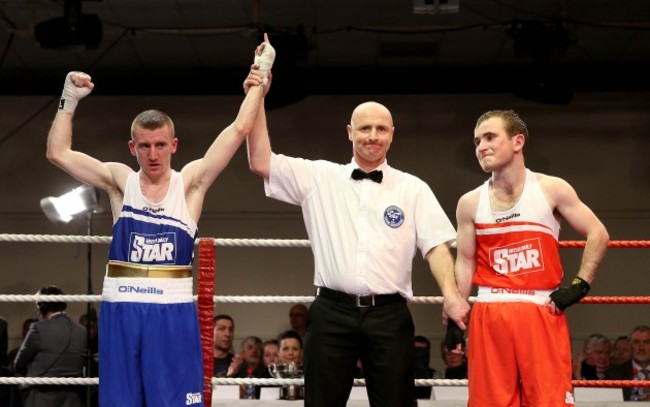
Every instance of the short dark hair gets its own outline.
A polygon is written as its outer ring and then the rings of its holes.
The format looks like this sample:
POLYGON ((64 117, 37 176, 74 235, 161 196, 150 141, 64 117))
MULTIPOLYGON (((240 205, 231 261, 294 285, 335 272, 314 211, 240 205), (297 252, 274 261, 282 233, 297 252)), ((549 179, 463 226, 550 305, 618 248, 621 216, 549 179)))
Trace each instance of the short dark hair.
POLYGON ((291 338, 296 339, 299 343, 302 350, 303 345, 303 341, 301 336, 296 331, 292 330, 288 330, 284 332, 277 338, 280 342, 285 339, 289 339, 291 338))
POLYGON ((233 324, 234 327, 234 321, 232 317, 226 314, 219 314, 213 317, 213 323, 215 323, 219 320, 226 319, 226 320, 230 320, 233 324))
MULTIPOLYGON (((63 302, 44 302, 37 302, 39 313, 43 316, 51 312, 59 312, 64 311, 67 307, 67 303, 63 302)), ((39 295, 63 295, 63 291, 57 286, 53 285, 49 285, 41 288, 37 293, 39 295)))
POLYGON ((529 132, 526 124, 520 116, 513 110, 492 110, 484 113, 478 118, 476 123, 475 128, 485 121, 494 117, 500 117, 503 121, 506 132, 510 138, 518 134, 524 135, 525 140, 529 141, 529 132))

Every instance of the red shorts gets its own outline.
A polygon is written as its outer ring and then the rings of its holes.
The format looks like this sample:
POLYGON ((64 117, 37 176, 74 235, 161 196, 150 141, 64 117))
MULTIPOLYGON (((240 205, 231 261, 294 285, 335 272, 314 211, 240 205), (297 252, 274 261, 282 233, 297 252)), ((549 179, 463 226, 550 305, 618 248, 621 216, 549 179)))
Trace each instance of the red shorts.
POLYGON ((570 340, 565 314, 552 315, 547 307, 528 302, 476 302, 472 307, 468 339, 469 407, 483 407, 488 406, 511 407, 529 406, 534 407, 574 406, 570 340))

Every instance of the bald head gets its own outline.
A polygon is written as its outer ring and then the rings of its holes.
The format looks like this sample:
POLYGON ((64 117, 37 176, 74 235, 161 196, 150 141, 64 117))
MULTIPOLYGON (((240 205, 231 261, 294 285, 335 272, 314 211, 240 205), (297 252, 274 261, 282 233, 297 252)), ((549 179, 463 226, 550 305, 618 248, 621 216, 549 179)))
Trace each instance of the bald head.
POLYGON ((368 101, 360 104, 353 110, 351 118, 351 123, 352 127, 355 127, 355 121, 359 121, 363 117, 370 115, 375 116, 383 116, 383 118, 389 122, 391 127, 393 126, 392 116, 388 108, 381 104, 377 102, 372 101, 368 101))

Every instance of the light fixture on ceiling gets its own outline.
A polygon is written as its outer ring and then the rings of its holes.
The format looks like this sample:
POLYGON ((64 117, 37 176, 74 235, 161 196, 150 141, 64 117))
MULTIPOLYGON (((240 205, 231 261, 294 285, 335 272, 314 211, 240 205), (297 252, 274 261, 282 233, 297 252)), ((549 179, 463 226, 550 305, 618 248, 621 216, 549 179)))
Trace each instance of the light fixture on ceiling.
POLYGON ((454 13, 458 13, 460 5, 460 0, 414 0, 413 5, 414 14, 429 14, 434 15, 439 14, 454 13))
POLYGON ((71 191, 58 197, 46 197, 41 199, 40 204, 43 211, 49 220, 60 223, 68 223, 77 215, 83 213, 91 213, 99 210, 99 194, 96 188, 88 185, 84 185, 74 189, 71 191))
POLYGON ((34 31, 35 38, 42 48, 69 51, 80 51, 98 48, 103 35, 102 24, 99 18, 96 14, 82 14, 81 9, 81 0, 64 0, 64 16, 48 20, 40 23, 35 26, 34 31))

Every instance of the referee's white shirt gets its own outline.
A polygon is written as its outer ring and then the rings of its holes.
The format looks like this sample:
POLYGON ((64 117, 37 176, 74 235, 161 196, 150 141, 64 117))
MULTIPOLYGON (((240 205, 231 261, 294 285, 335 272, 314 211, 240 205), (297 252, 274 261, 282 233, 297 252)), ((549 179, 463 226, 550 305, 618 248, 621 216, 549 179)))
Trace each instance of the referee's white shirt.
POLYGON ((265 193, 269 197, 292 204, 301 206, 304 220, 314 257, 315 271, 313 284, 357 295, 399 293, 409 300, 413 297, 411 275, 413 259, 418 248, 423 256, 432 248, 443 243, 452 244, 456 237, 456 231, 428 185, 417 177, 388 166, 386 160, 378 169, 383 172, 383 182, 379 184, 368 179, 357 181, 351 180, 351 173, 357 166, 353 159, 349 164, 344 165, 321 160, 315 161, 275 154, 271 155, 269 180, 265 182, 265 193))

